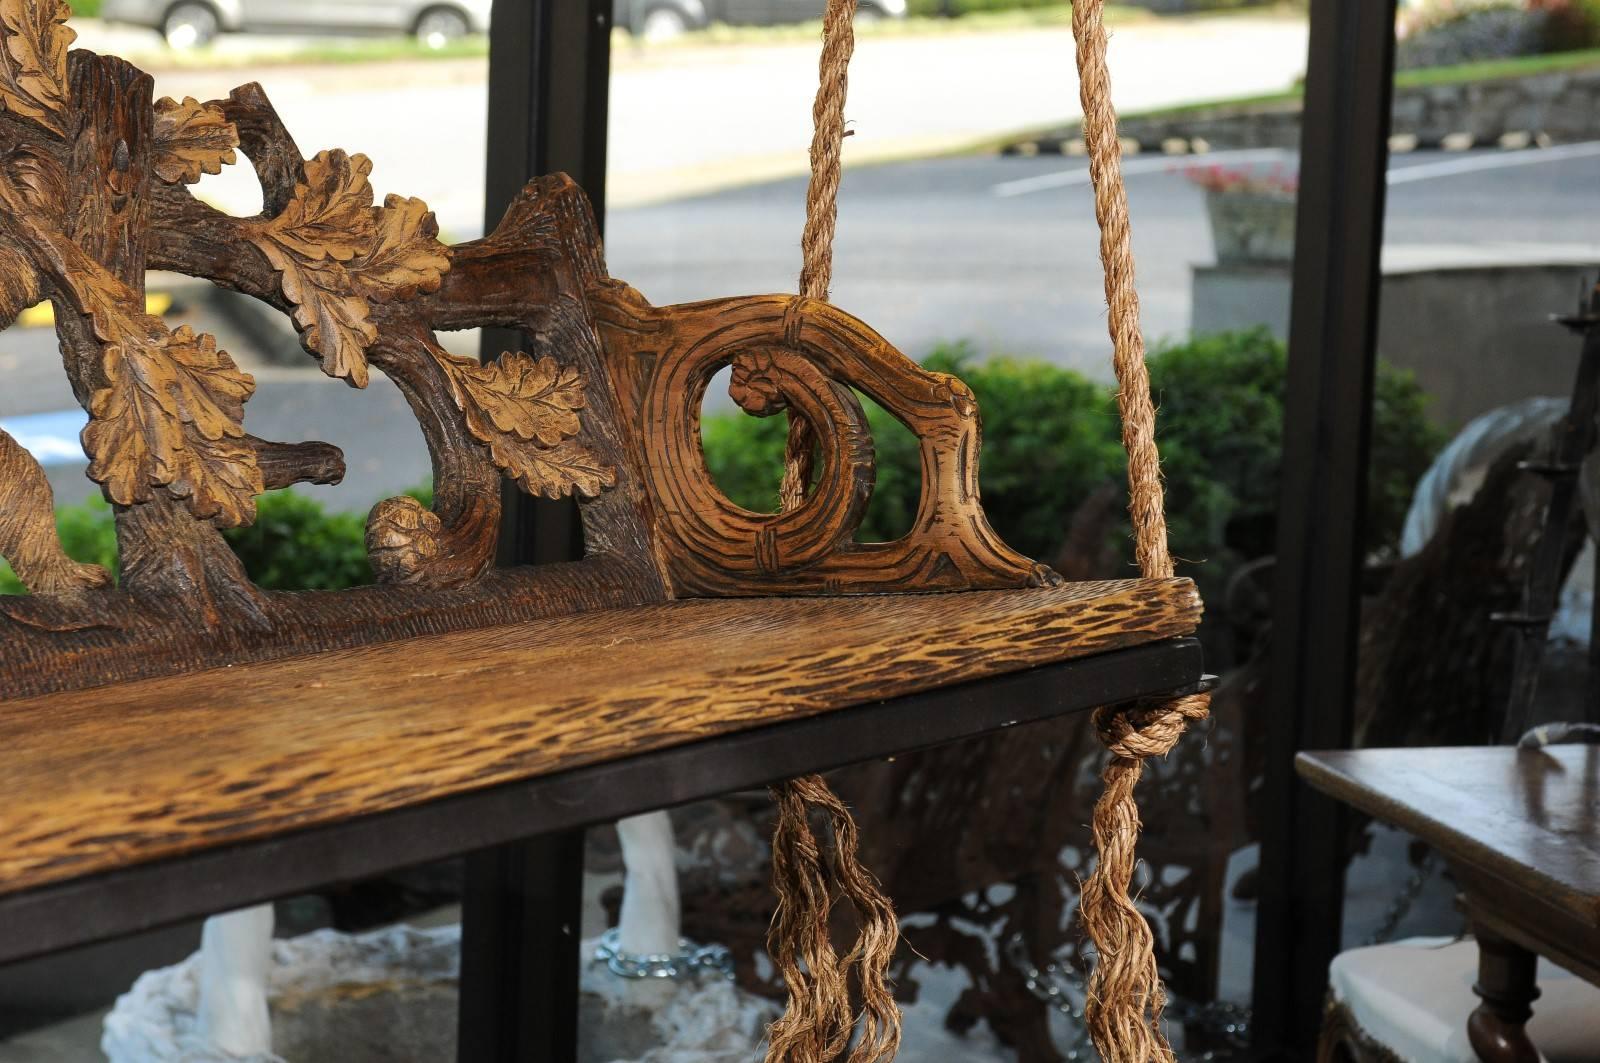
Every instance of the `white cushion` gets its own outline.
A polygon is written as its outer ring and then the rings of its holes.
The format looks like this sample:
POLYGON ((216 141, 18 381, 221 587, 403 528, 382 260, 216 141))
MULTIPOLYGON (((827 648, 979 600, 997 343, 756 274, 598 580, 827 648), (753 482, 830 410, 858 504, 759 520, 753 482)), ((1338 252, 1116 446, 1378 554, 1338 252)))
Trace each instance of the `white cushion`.
MULTIPOLYGON (((1379 1043, 1410 1063, 1478 1063, 1466 1036, 1466 1019, 1480 1002, 1471 989, 1477 975, 1478 951, 1473 939, 1415 938, 1389 944, 1348 950, 1338 955, 1330 966, 1330 987, 1335 998, 1344 1004, 1360 1027, 1379 1043)), ((1547 1063, 1600 1063, 1600 989, 1541 958, 1537 975, 1541 996, 1533 1003, 1534 1015, 1527 1030, 1547 1063)))

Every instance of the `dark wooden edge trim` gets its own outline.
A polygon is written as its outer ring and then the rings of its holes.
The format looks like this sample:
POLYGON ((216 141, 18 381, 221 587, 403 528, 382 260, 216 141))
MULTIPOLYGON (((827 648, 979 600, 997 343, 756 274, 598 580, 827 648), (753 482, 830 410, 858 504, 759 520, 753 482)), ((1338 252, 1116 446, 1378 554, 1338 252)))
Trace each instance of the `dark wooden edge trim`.
POLYGON ((1121 700, 1193 688, 1201 678, 1204 662, 1198 640, 1173 639, 781 724, 278 837, 134 867, 0 898, 0 964, 150 929, 330 884, 351 881, 548 832, 572 829, 812 772, 940 745, 1121 700))

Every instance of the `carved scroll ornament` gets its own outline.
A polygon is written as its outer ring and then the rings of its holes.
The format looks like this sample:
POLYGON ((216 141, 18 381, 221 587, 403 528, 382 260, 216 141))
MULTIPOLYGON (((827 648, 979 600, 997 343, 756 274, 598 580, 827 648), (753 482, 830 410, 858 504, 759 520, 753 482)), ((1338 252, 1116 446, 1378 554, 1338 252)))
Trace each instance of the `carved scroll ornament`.
POLYGON ((36 461, 0 434, 0 551, 33 593, 0 600, 0 696, 458 628, 692 595, 954 589, 1040 584, 1054 575, 1006 547, 984 521, 977 490, 978 415, 972 394, 955 378, 924 372, 856 319, 827 305, 777 295, 657 309, 607 274, 588 203, 564 176, 532 181, 488 237, 448 247, 423 201, 393 195, 375 205, 367 157, 329 149, 305 158, 258 85, 245 85, 222 101, 152 99, 150 78, 122 60, 76 50, 61 0, 0 0, 0 328, 41 298, 54 303, 65 371, 90 420, 82 436, 90 475, 116 511, 121 577, 68 560, 54 534, 50 489, 36 461), (145 313, 144 271, 179 271, 252 296, 288 315, 323 372, 360 389, 380 370, 407 397, 431 452, 436 480, 432 509, 404 496, 378 502, 368 519, 368 550, 379 586, 344 592, 266 593, 252 585, 218 530, 251 523, 262 491, 342 479, 342 455, 330 443, 262 441, 244 427, 254 382, 210 336, 145 313), (821 473, 805 505, 786 514, 753 514, 730 503, 712 483, 700 448, 698 410, 713 372, 732 364, 735 401, 757 416, 792 408, 813 422, 822 445, 821 473), (873 486, 873 444, 853 388, 861 388, 921 437, 925 488, 916 528, 897 544, 853 542, 873 486), (530 496, 580 499, 588 557, 581 564, 543 569, 492 569, 504 480, 530 496), (245 156, 263 188, 263 213, 240 219, 207 206, 188 187, 245 156), (435 332, 486 326, 520 330, 529 345, 482 365, 447 353, 435 332))

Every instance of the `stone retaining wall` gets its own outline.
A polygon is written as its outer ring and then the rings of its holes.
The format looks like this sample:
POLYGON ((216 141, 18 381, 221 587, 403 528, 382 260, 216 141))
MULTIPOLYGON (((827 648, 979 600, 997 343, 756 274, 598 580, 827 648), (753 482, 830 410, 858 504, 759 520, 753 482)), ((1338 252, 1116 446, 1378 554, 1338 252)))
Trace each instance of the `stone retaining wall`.
MULTIPOLYGON (((1475 145, 1521 146, 1600 139, 1600 67, 1437 86, 1398 88, 1393 105, 1393 133, 1399 140, 1398 147, 1469 147, 1475 145)), ((1223 148, 1298 147, 1301 117, 1299 100, 1260 104, 1221 105, 1173 114, 1126 118, 1121 124, 1122 135, 1145 151, 1189 152, 1223 148)), ((1078 153, 1081 149, 1080 130, 1075 124, 1037 137, 1024 138, 1008 146, 1010 152, 1078 153)))
MULTIPOLYGON (((1577 294, 1594 281, 1594 266, 1557 261, 1387 269, 1382 276, 1377 351, 1390 363, 1413 372, 1430 399, 1429 416, 1452 430, 1486 411, 1529 396, 1569 396, 1580 341, 1550 321, 1551 314, 1575 309, 1577 294)), ((1291 287, 1289 266, 1275 267, 1195 266, 1192 282, 1192 328, 1197 332, 1223 331, 1264 325, 1280 338, 1287 338, 1291 287)))

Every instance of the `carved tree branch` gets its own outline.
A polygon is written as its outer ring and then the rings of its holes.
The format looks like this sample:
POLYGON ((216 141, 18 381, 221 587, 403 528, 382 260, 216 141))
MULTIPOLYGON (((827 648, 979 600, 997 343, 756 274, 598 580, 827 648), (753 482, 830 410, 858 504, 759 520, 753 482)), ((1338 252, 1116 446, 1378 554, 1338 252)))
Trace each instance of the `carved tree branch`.
POLYGON ((9 562, 19 579, 33 594, 68 597, 111 585, 111 575, 99 566, 75 562, 64 553, 56 532, 53 492, 41 466, 11 436, 0 430, 0 557, 9 562))
POLYGON ((221 106, 226 117, 237 128, 239 144, 253 165, 263 192, 264 216, 271 217, 282 213, 293 195, 295 186, 304 179, 304 159, 292 136, 282 122, 260 84, 253 82, 233 90, 221 106))
POLYGON ((298 483, 321 485, 331 485, 341 483, 347 470, 342 451, 334 445, 316 441, 291 444, 265 441, 253 436, 246 436, 245 440, 256 452, 256 459, 266 490, 279 490, 298 483))

